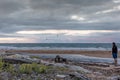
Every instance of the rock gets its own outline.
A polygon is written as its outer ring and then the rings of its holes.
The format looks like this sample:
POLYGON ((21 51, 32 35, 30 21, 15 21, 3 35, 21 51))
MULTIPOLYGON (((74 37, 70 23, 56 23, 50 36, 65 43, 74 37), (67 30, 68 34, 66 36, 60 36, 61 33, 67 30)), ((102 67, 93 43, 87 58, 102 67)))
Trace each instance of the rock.
POLYGON ((7 72, 2 72, 0 75, 0 80, 9 80, 10 74, 7 72))
POLYGON ((60 78, 64 78, 68 75, 63 75, 57 74, 56 77, 60 78))
POLYGON ((55 62, 62 63, 66 63, 67 61, 67 59, 65 58, 63 58, 58 55, 57 55, 54 60, 55 62))
POLYGON ((99 72, 94 72, 94 74, 98 76, 102 76, 103 74, 99 72))
POLYGON ((109 77, 108 80, 120 80, 120 76, 112 76, 114 77, 109 77))
POLYGON ((55 62, 60 62, 60 56, 58 54, 55 58, 55 62))

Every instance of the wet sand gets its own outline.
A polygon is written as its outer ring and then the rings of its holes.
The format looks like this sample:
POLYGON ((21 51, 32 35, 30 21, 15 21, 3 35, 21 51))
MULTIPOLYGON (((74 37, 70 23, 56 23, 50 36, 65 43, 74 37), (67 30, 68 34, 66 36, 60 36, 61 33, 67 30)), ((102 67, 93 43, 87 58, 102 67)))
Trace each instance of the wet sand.
MULTIPOLYGON (((108 58, 112 58, 112 57, 111 53, 112 55, 111 51, 92 51, 78 50, 8 50, 5 52, 14 53, 30 53, 34 54, 32 53, 37 54, 78 54, 88 56, 97 57, 108 58)), ((120 57, 120 55, 117 56, 120 57)), ((119 52, 120 54, 120 51, 119 52)))

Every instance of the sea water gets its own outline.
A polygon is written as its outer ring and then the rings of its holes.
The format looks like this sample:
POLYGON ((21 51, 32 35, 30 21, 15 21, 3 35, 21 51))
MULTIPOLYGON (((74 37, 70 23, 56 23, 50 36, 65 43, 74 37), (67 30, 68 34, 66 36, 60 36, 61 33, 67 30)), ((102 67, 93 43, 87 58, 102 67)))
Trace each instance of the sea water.
MULTIPOLYGON (((47 50, 51 49, 49 50, 53 49, 54 51, 54 49, 63 50, 111 50, 112 46, 112 43, 0 43, 0 49, 15 49, 26 50, 30 50, 28 49, 32 50, 30 49, 35 50, 39 50, 43 49, 47 50)), ((117 43, 118 49, 120 48, 120 43, 117 43)))

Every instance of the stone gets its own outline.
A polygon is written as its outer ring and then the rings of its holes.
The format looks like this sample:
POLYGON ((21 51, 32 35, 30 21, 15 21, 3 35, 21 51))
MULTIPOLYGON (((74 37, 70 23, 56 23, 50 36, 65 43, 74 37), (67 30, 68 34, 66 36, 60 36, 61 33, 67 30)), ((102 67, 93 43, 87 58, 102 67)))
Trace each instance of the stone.
POLYGON ((58 55, 57 55, 54 60, 55 62, 60 63, 66 63, 67 61, 67 59, 65 58, 63 58, 58 55))
POLYGON ((67 75, 63 75, 57 74, 56 77, 61 78, 65 78, 66 76, 67 75))

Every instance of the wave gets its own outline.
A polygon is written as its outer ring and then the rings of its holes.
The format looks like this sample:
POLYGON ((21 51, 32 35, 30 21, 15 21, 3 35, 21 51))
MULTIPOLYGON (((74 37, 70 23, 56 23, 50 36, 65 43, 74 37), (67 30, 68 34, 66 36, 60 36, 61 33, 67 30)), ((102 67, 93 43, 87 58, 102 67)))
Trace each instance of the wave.
POLYGON ((111 50, 111 48, 95 47, 89 47, 85 48, 75 47, 21 47, 7 46, 0 46, 0 49, 11 50, 9 49, 18 50, 111 50))

